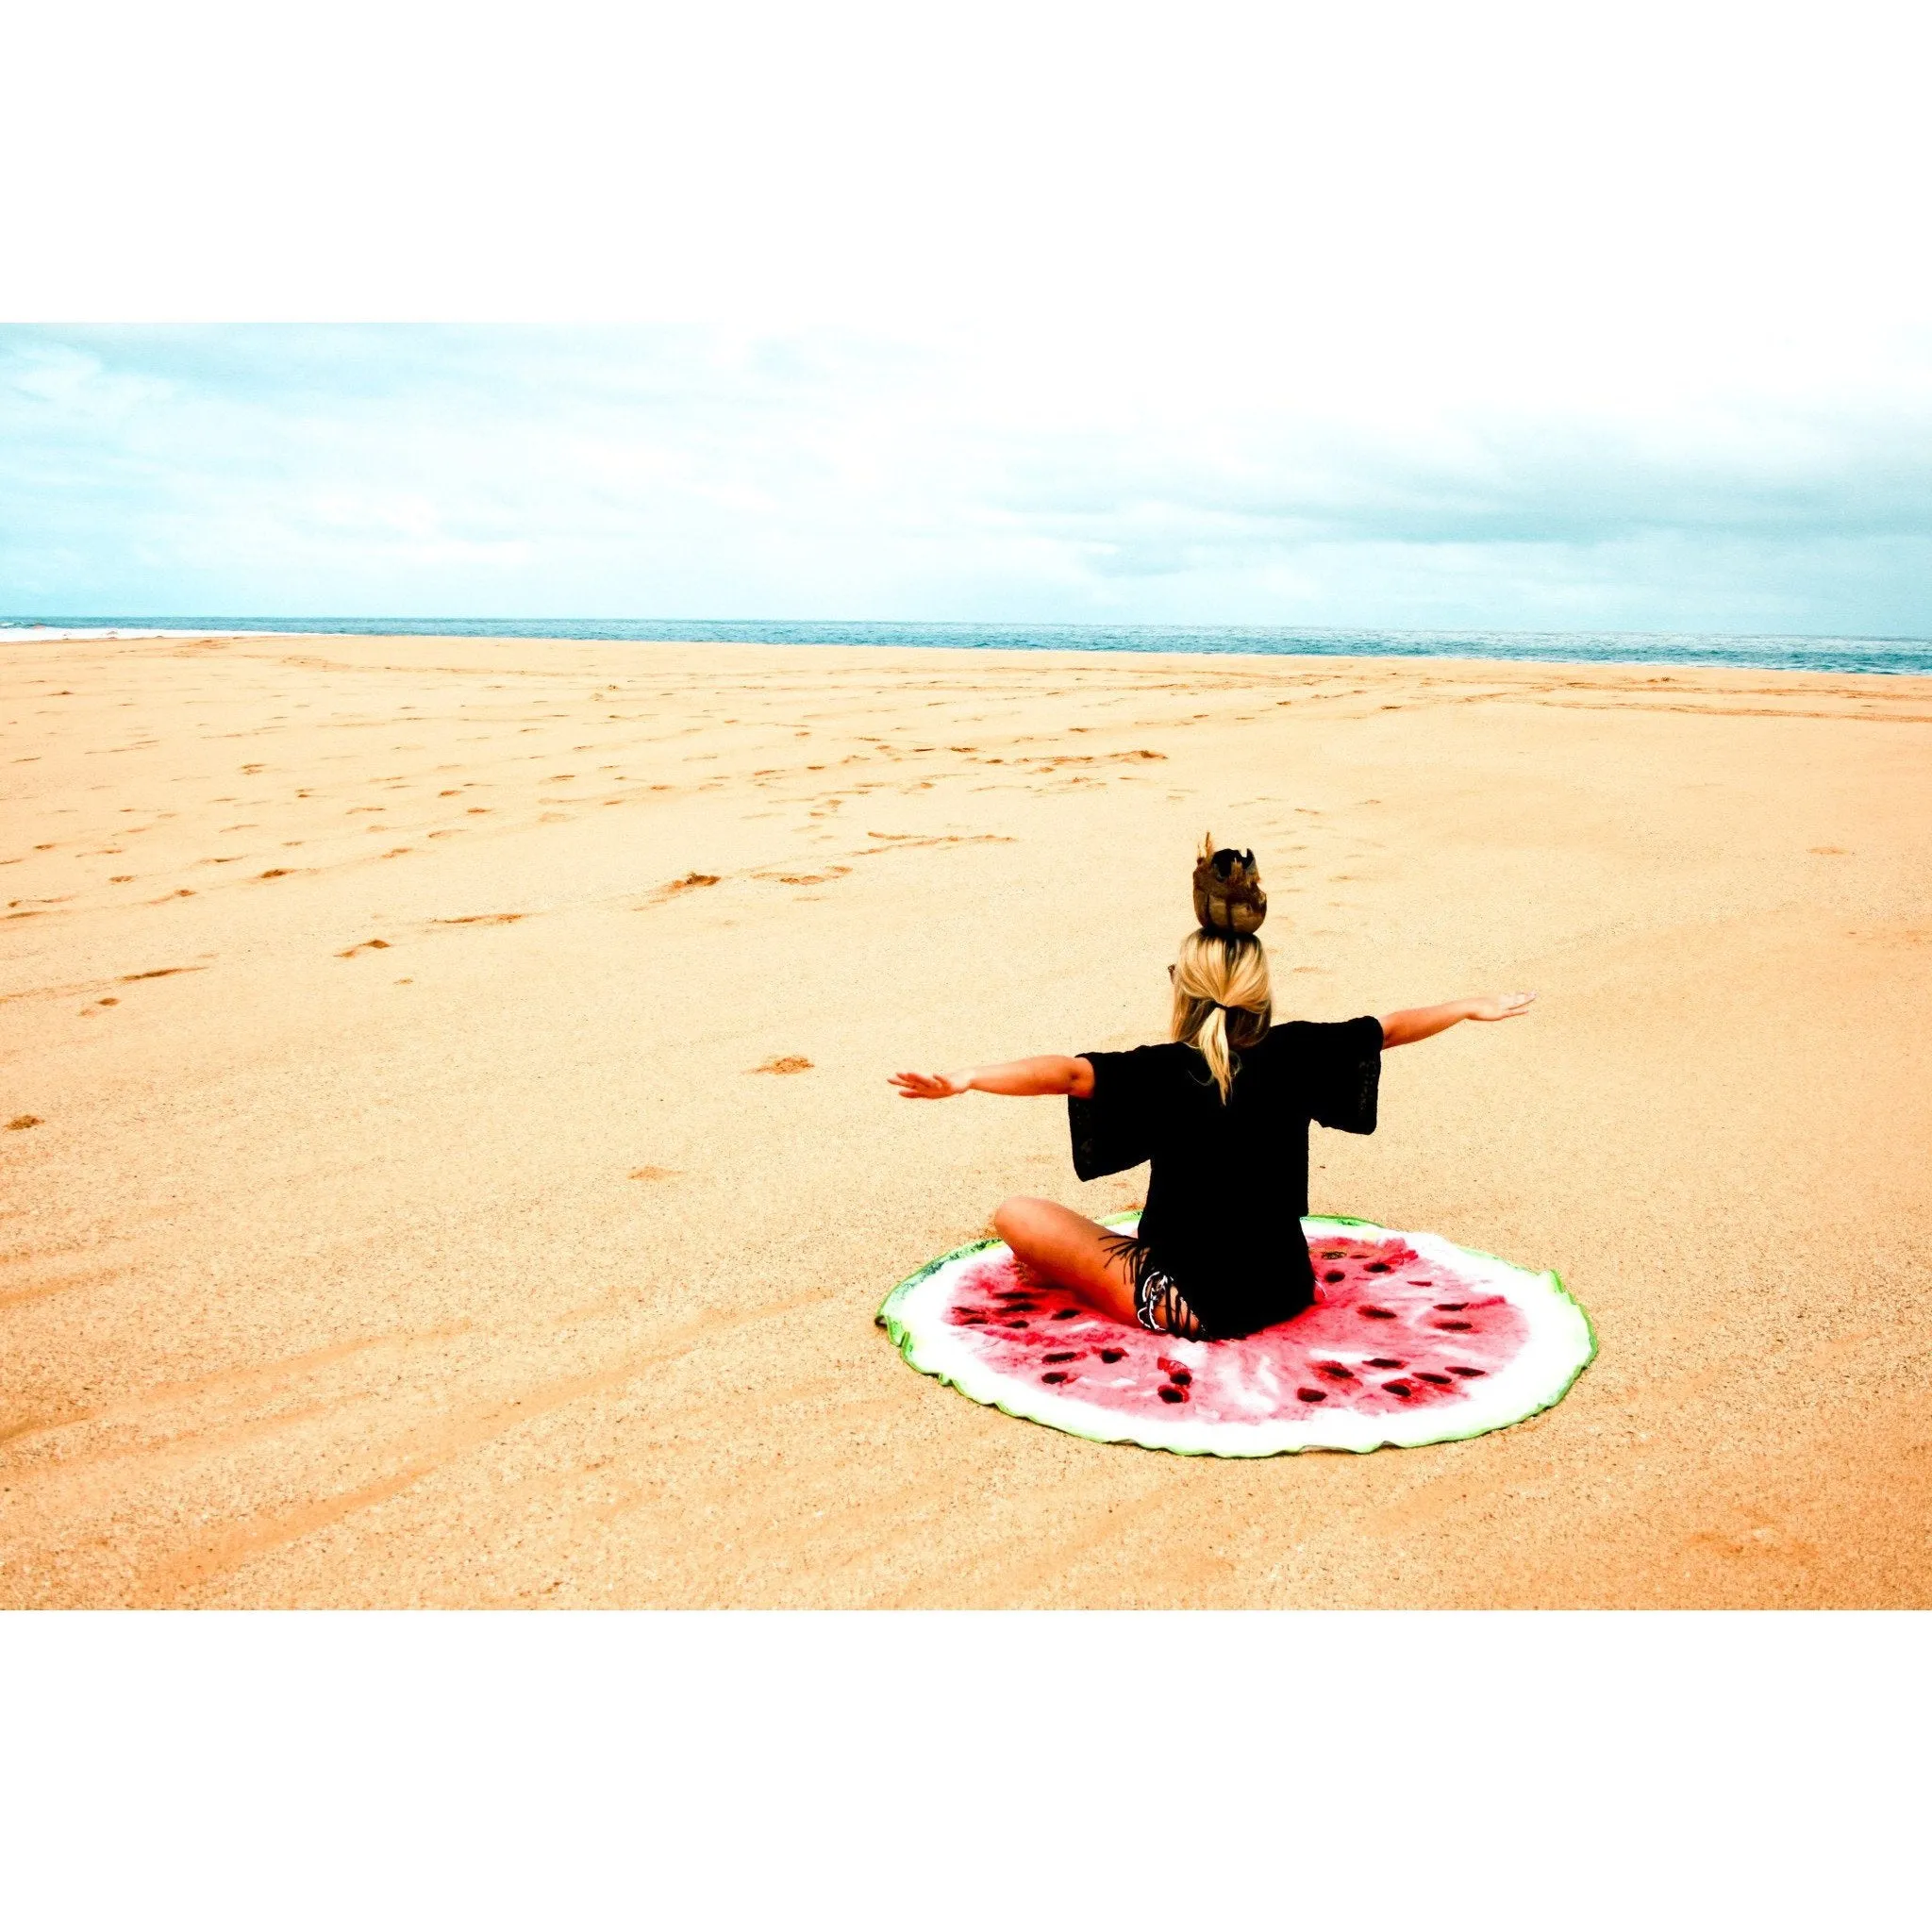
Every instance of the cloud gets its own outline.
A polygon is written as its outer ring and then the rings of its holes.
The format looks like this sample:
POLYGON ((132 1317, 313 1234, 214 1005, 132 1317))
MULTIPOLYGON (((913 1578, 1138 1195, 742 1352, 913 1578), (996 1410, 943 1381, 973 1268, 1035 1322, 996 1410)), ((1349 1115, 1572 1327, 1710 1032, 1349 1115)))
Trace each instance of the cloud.
POLYGON ((1923 633, 1932 628, 1932 357, 1914 336, 1751 345, 1578 321, 1557 356, 1538 316, 1520 316, 1475 352, 1469 341, 1333 316, 1202 333, 1168 324, 846 326, 0 328, 0 608, 23 613, 875 618, 1923 633))

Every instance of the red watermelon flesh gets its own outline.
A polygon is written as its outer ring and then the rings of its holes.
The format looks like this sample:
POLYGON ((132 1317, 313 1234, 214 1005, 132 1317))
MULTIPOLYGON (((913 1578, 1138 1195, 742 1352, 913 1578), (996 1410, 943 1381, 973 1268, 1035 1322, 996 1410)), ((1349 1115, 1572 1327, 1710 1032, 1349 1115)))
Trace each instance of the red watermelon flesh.
POLYGON ((1324 1235, 1309 1243, 1319 1299, 1293 1320, 1237 1341, 1194 1343, 1122 1324, 1060 1291, 1030 1280, 1003 1248, 958 1273, 952 1286, 942 1319, 970 1337, 973 1351, 1002 1379, 1024 1380, 1122 1414, 1183 1416, 1205 1423, 1239 1423, 1315 1408, 1377 1416, 1466 1404, 1479 1384, 1512 1362, 1528 1339, 1529 1324, 1517 1306, 1440 1260, 1426 1261, 1398 1236, 1368 1241, 1324 1235))

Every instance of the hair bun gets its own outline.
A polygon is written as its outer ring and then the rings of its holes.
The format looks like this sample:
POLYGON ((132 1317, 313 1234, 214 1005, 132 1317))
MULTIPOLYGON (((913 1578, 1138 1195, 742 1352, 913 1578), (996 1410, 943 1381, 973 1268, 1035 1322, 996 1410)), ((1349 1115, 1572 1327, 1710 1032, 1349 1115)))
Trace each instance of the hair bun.
POLYGON ((1267 900, 1253 853, 1213 847, 1211 834, 1205 834, 1201 856, 1194 869, 1192 884, 1193 903, 1197 922, 1204 931, 1224 937, 1247 937, 1257 931, 1266 918, 1267 900))

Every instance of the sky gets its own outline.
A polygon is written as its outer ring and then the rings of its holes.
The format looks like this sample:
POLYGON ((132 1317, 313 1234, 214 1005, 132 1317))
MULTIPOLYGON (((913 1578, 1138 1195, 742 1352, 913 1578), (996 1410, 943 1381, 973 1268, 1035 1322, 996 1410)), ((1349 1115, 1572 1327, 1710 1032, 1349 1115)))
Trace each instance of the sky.
POLYGON ((711 8, 697 21, 579 8, 346 8, 266 28, 253 11, 190 1, 177 18, 108 5, 106 26, 35 21, 9 161, 29 191, 0 203, 0 613, 788 618, 1932 635, 1932 262, 1919 240, 1932 141, 1912 92, 1921 30, 1907 8, 711 8), (70 141, 66 82, 85 71, 97 139, 70 141))

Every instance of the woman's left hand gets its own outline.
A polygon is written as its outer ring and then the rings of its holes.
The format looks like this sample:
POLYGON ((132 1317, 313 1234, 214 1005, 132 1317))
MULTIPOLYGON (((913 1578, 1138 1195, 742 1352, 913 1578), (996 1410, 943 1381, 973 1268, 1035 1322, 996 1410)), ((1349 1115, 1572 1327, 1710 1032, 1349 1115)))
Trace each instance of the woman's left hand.
POLYGON ((971 1074, 946 1075, 902 1072, 891 1076, 891 1081, 898 1090, 901 1097, 912 1099, 940 1099, 961 1094, 971 1090, 971 1074))

